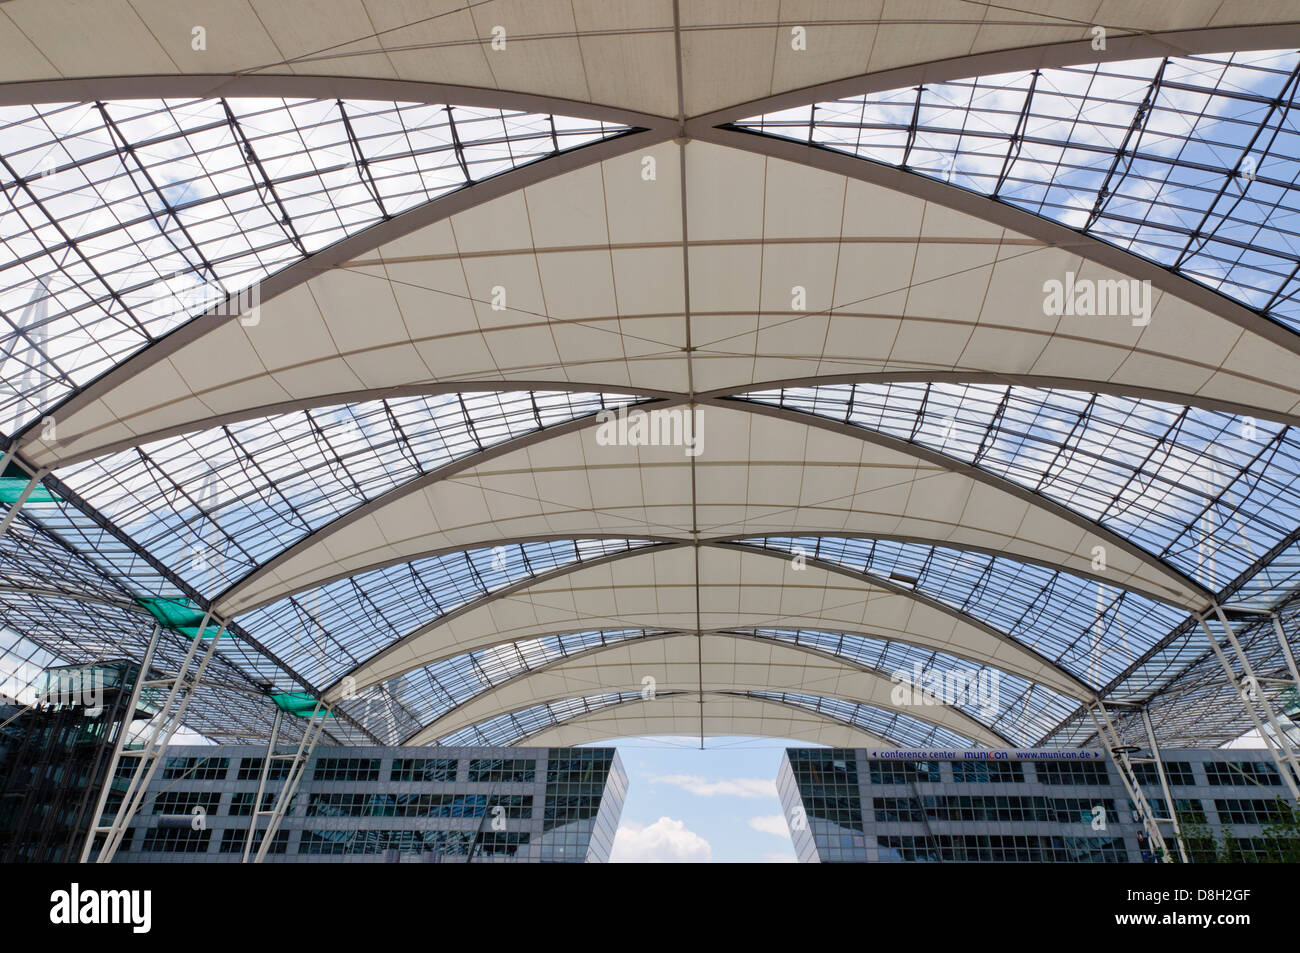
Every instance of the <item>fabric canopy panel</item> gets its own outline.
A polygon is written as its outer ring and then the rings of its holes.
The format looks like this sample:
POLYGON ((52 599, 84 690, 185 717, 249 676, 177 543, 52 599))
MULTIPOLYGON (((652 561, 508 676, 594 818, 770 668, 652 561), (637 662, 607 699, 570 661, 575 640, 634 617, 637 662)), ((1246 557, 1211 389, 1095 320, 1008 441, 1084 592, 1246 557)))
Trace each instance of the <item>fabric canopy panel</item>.
MULTIPOLYGON (((0 18, 0 42, 9 54, 0 70, 0 81, 64 80, 69 87, 89 86, 77 78, 154 75, 154 93, 173 92, 186 74, 212 88, 237 73, 266 84, 280 77, 329 77, 453 84, 499 90, 515 90, 670 115, 682 108, 689 115, 838 78, 1048 44, 1066 44, 1074 57, 1090 50, 1092 24, 1105 25, 1116 55, 1162 52, 1171 43, 1139 36, 1152 31, 1182 31, 1284 21, 1295 12, 1283 1, 1243 4, 1103 1, 1065 15, 1053 0, 1022 0, 1012 12, 949 0, 918 6, 905 0, 749 0, 645 0, 631 5, 588 0, 444 0, 412 6, 379 0, 248 0, 215 6, 198 0, 120 0, 87 6, 70 0, 13 0, 0 18), (679 44, 681 65, 680 108, 677 74, 679 44)), ((1007 65, 1036 65, 1043 55, 1022 56, 1007 65)), ((1198 40, 1180 37, 1184 49, 1198 40)))
POLYGON ((23 454, 43 466, 57 465, 161 436, 292 408, 430 390, 553 387, 649 394, 725 394, 785 381, 861 378, 994 380, 1129 393, 1294 422, 1300 419, 1300 344, 1271 338, 1153 287, 1146 316, 1049 315, 1044 281, 1130 284, 1126 275, 1074 253, 905 193, 801 164, 696 141, 685 148, 686 200, 682 202, 677 146, 656 145, 549 179, 424 227, 322 273, 309 260, 277 276, 289 290, 264 303, 256 326, 232 320, 195 322, 141 352, 59 411, 56 443, 31 430, 23 454), (642 178, 643 158, 655 159, 655 180, 642 178))
MULTIPOLYGON (((756 689, 848 698, 883 709, 899 708, 890 695, 900 682, 891 680, 891 674, 862 669, 831 657, 790 645, 725 634, 679 634, 619 644, 580 656, 511 681, 452 710, 410 739, 409 744, 425 744, 502 712, 594 691, 685 692, 714 692, 756 689)), ((1011 743, 974 718, 922 689, 909 694, 910 703, 903 710, 918 718, 937 724, 995 748, 1011 743)))
POLYGON ((924 597, 855 574, 808 563, 801 568, 785 555, 751 548, 670 544, 543 576, 535 581, 501 590, 419 628, 362 663, 325 693, 332 700, 465 651, 559 632, 627 628, 686 631, 775 627, 858 633, 930 647, 1009 671, 1080 700, 1091 697, 1091 690, 1053 663, 994 629, 924 597))
POLYGON ((971 468, 945 468, 943 458, 860 429, 852 431, 826 421, 751 404, 637 409, 626 415, 607 415, 536 433, 467 459, 384 495, 315 532, 223 595, 216 608, 230 616, 347 575, 435 553, 557 535, 702 540, 774 535, 850 535, 919 540, 995 552, 1089 576, 1192 609, 1202 608, 1211 597, 1178 573, 1109 532, 1036 495, 971 468), (638 446, 612 444, 621 425, 629 435, 639 419, 646 440, 680 435, 680 445, 638 446), (1097 552, 1105 554, 1105 572, 1095 572, 1097 552), (479 455, 491 460, 472 466, 479 455))
POLYGON ((544 746, 570 746, 611 739, 656 736, 714 737, 760 737, 790 739, 834 747, 894 748, 895 744, 863 730, 821 714, 770 700, 734 695, 712 693, 702 696, 671 696, 648 701, 638 698, 577 715, 533 734, 522 736, 512 743, 544 746))

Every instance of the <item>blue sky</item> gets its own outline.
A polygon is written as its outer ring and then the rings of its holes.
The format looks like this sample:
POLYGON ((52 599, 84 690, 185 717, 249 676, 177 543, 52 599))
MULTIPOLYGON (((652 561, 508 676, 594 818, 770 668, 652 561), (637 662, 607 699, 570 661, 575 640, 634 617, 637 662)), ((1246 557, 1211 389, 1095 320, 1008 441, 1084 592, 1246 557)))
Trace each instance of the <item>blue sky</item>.
POLYGON ((805 743, 768 739, 718 737, 706 739, 706 750, 700 750, 698 738, 623 739, 602 743, 617 747, 630 783, 612 859, 616 862, 744 862, 767 863, 795 862, 795 857, 774 784, 783 749, 792 746, 807 747, 805 743))

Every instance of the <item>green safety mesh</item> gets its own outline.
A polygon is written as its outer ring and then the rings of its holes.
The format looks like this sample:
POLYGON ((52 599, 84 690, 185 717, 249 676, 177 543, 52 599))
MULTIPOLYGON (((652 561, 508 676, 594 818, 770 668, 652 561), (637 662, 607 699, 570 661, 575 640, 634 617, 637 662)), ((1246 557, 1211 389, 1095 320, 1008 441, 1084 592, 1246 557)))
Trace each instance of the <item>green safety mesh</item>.
MULTIPOLYGON (((0 502, 7 504, 12 504, 16 502, 26 488, 31 479, 30 475, 11 462, 0 476, 0 502)), ((38 485, 28 497, 26 502, 57 502, 58 498, 43 485, 38 485)))
MULTIPOLYGON (((162 626, 192 637, 197 634, 206 614, 186 598, 142 597, 135 600, 146 609, 162 626)), ((205 639, 214 635, 220 626, 210 621, 204 635, 205 639)))
MULTIPOLYGON (((281 692, 271 694, 272 701, 283 711, 294 716, 310 718, 316 708, 317 698, 309 693, 305 692, 281 692)), ((326 709, 320 713, 329 717, 334 717, 334 713, 326 709)))
POLYGON ((1286 688, 1281 695, 1281 699, 1284 714, 1293 721, 1300 721, 1300 691, 1295 688, 1286 688))

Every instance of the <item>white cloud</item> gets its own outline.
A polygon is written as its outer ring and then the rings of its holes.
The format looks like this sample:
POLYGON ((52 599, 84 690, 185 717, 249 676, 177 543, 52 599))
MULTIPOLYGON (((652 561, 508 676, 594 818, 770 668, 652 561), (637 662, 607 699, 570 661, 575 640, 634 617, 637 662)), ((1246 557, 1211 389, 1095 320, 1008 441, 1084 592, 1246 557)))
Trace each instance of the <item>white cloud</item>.
POLYGON ((712 847, 707 840, 686 828, 684 822, 662 816, 658 821, 648 826, 628 822, 619 827, 615 837, 610 860, 615 863, 706 863, 712 860, 712 847))
POLYGON ((754 830, 783 838, 788 840, 790 836, 786 819, 782 814, 770 815, 751 817, 748 822, 749 826, 754 830))
POLYGON ((797 858, 793 853, 787 854, 770 852, 764 854, 764 862, 771 863, 798 863, 797 858))
POLYGON ((710 797, 719 795, 749 798, 776 797, 777 793, 775 782, 769 779, 751 778, 741 778, 710 780, 699 776, 687 775, 670 775, 651 778, 653 783, 665 783, 679 787, 693 794, 704 797, 710 797))

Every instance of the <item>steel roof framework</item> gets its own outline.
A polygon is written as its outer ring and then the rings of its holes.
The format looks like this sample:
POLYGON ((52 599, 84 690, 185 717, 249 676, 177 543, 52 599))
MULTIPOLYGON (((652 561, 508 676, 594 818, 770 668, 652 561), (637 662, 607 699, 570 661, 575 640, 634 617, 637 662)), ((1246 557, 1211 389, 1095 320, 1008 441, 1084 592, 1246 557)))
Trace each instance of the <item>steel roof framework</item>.
MULTIPOLYGON (((735 124, 736 128, 785 136, 803 120, 809 143, 885 163, 945 180, 1123 246, 1292 328, 1297 259, 1285 214, 1296 171, 1285 155, 1297 65, 1293 54, 1159 59, 1148 64, 1034 70, 1021 76, 916 87, 906 123, 895 120, 907 101, 891 91, 735 124), (1200 157, 1237 145, 1249 141, 1229 169, 1200 157), (1131 109, 1128 120, 1084 118, 1119 100, 1131 109), (1100 173, 1086 217, 1076 222, 1077 198, 1100 173), (1177 96, 1199 97, 1199 111, 1176 104, 1177 96), (1019 109, 1003 108, 1013 93, 1021 95, 1019 109), (852 145, 836 135, 856 129, 852 145)), ((1251 421, 1263 434, 1240 448, 1230 431, 1242 423, 1221 411, 1011 386, 864 384, 785 388, 747 398, 876 430, 1001 473, 1133 538, 1203 583, 1221 601, 1242 589, 1295 542, 1294 447, 1290 428, 1251 421), (1142 462, 1130 469, 1112 455, 1120 449, 1142 462), (1203 469, 1200 486, 1178 478, 1203 469)), ((183 547, 221 536, 222 566, 253 571, 299 535, 430 465, 631 398, 583 394, 458 395, 454 404, 416 395, 292 414, 291 437, 248 448, 231 426, 132 452, 133 473, 97 460, 46 482, 71 502, 59 505, 61 522, 24 512, 10 534, 111 564, 111 584, 138 593, 139 582, 118 566, 134 566, 158 590, 183 580, 183 547), (234 520, 216 519, 204 487, 217 483, 196 462, 225 453, 227 473, 266 475, 259 503, 280 507, 283 528, 259 539, 261 506, 234 520), (397 452, 407 470, 394 474, 375 469, 397 452), (413 437, 403 419, 440 421, 413 437), (109 520, 103 509, 132 500, 109 520)), ((270 107, 315 111, 310 121, 294 121, 300 149, 321 128, 334 129, 322 153, 347 149, 348 163, 288 175, 289 182, 351 167, 363 173, 328 202, 294 215, 282 195, 287 183, 266 172, 254 134, 226 101, 195 103, 188 128, 168 103, 131 119, 155 126, 163 113, 183 131, 136 140, 111 103, 57 108, 19 125, 51 132, 22 153, 28 161, 57 143, 74 161, 35 173, 7 168, 15 209, 59 227, 69 217, 46 206, 74 195, 74 187, 37 197, 36 180, 77 173, 103 197, 130 181, 119 227, 88 236, 123 235, 151 261, 133 229, 153 227, 187 274, 223 282, 222 264, 257 259, 257 265, 228 266, 232 287, 392 214, 403 204, 432 198, 429 188, 386 196, 356 119, 406 123, 399 105, 351 114, 342 100, 270 107), (255 197, 273 240, 219 257, 195 235, 207 224, 157 180, 146 149, 219 130, 232 136, 249 185, 220 195, 255 197), (99 136, 112 148, 75 155, 67 143, 93 142, 99 136), (91 179, 86 170, 103 163, 121 167, 113 178, 91 179)), ((445 557, 369 573, 249 614, 262 656, 293 673, 293 660, 278 661, 292 630, 314 630, 315 648, 359 664, 368 644, 341 642, 337 634, 367 623, 401 638, 405 623, 488 594, 493 586, 627 548, 635 542, 553 540, 445 557)), ((24 309, 29 322, 14 326, 6 354, 23 368, 27 422, 186 315, 175 309, 153 324, 136 315, 129 298, 158 281, 130 281, 107 262, 126 245, 102 249, 67 233, 19 260, 48 291, 56 275, 70 282, 54 315, 14 296, 7 312, 24 309), (79 328, 110 343, 102 356, 71 355, 47 379, 30 379, 51 339, 71 339, 58 323, 81 310, 106 324, 79 328), (38 275, 31 265, 46 252, 52 267, 38 275)), ((974 555, 820 537, 808 541, 816 556, 869 566, 879 548, 916 581, 940 577, 934 597, 967 610, 1008 562, 987 558, 980 569, 955 569, 974 555)), ((1177 642, 1181 622, 1159 630, 1170 609, 1153 603, 1135 623, 1112 622, 1141 597, 1116 591, 1093 626, 1147 635, 1131 661, 1108 665, 1089 680, 1105 692, 1177 642)), ((514 134, 481 141, 493 172, 516 160, 512 145, 536 139, 550 146, 525 158, 561 151, 553 117, 548 132, 521 122, 514 134)), ((1020 565, 1008 578, 1042 580, 1016 622, 1044 609, 1065 585, 1083 603, 1081 580, 1020 565)), ((437 153, 471 181, 466 151, 448 106, 437 153)), ((627 131, 602 124, 576 127, 573 143, 627 131)), ((33 632, 52 621, 54 604, 26 595, 47 616, 23 625, 33 632)), ((803 709, 844 714, 834 704, 799 697, 803 709)), ((331 676, 322 668, 299 682, 319 691, 331 676)), ((387 686, 390 711, 406 709, 401 693, 387 686)), ((11 240, 36 242, 40 230, 30 225, 11 240)), ((507 127, 506 112, 474 116, 507 127)), ((1168 669, 1172 686, 1195 667, 1168 669)), ((45 579, 68 575, 48 559, 45 579)), ((1288 579, 1274 585, 1275 602, 1289 591, 1288 579)), ((412 147, 382 158, 415 159, 412 147)), ((1078 629, 1089 613, 1078 608, 1072 626, 1078 629)))

